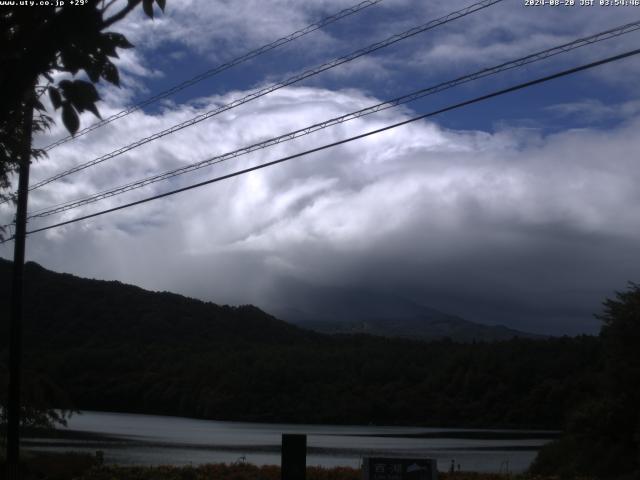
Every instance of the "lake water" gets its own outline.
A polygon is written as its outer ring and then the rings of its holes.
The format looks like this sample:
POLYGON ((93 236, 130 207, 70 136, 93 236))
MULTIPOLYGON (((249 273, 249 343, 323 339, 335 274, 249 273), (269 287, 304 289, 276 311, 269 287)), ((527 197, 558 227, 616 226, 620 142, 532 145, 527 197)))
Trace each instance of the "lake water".
POLYGON ((462 470, 484 472, 522 472, 530 465, 540 446, 554 438, 555 432, 500 430, 443 429, 410 427, 342 426, 274 424, 212 421, 175 417, 99 412, 83 412, 71 418, 62 438, 24 438, 23 445, 29 449, 43 451, 79 451, 93 453, 98 450, 104 451, 105 462, 126 465, 181 465, 245 461, 256 465, 279 464, 281 435, 285 433, 307 433, 308 456, 307 464, 327 467, 340 466, 359 467, 363 456, 404 456, 437 458, 439 470, 447 470, 453 460, 462 470))

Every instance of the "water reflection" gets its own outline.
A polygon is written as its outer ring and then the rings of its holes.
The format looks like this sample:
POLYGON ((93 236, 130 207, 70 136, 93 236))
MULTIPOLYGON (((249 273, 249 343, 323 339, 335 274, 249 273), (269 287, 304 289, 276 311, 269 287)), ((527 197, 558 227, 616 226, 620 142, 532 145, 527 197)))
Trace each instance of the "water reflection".
POLYGON ((522 472, 529 466, 540 446, 554 437, 554 432, 502 430, 441 429, 410 427, 341 426, 315 425, 267 424, 210 421, 175 417, 99 412, 83 412, 72 417, 61 438, 46 439, 30 438, 25 440, 26 447, 42 451, 80 451, 93 453, 97 450, 104 450, 106 463, 148 465, 172 464, 179 465, 244 461, 258 465, 279 464, 281 435, 285 433, 303 433, 308 435, 308 465, 360 467, 361 457, 390 455, 437 458, 440 469, 447 469, 452 459, 464 470, 486 472, 510 471, 522 472))

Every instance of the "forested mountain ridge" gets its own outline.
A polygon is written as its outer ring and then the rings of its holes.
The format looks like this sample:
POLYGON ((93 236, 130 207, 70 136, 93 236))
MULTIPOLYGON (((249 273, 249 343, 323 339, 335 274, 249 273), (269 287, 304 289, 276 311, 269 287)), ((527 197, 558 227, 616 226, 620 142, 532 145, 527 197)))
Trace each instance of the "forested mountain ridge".
MULTIPOLYGON (((69 274, 52 272, 33 262, 25 264, 25 333, 34 344, 78 345, 79 339, 89 344, 95 341, 152 343, 157 344, 180 344, 184 341, 202 343, 233 339, 269 341, 294 341, 310 337, 311 333, 270 316, 256 307, 249 305, 236 307, 216 305, 169 292, 152 292, 116 281, 85 279, 69 274)), ((9 284, 11 262, 0 259, 0 277, 4 286, 9 284)), ((8 303, 8 288, 1 288, 0 299, 8 303)))
MULTIPOLYGON (((67 393, 75 408, 180 415, 225 420, 278 421, 366 424, 404 424, 442 426, 497 426, 561 428, 566 413, 579 400, 598 391, 601 359, 601 341, 595 337, 588 337, 459 344, 446 340, 431 343, 356 335, 329 336, 307 331, 280 321, 254 307, 227 307, 199 301, 168 293, 154 293, 117 282, 90 280, 52 272, 29 262, 26 271, 24 337, 26 370, 45 376, 67 393)), ((10 262, 0 261, 0 304, 6 319, 10 262)), ((2 321, 0 335, 6 340, 7 322, 2 321)), ((3 340, 2 359, 6 360, 6 344, 3 340)))
POLYGON ((442 318, 435 319, 419 316, 407 319, 396 319, 392 317, 380 318, 370 318, 358 321, 309 321, 293 322, 298 326, 322 333, 333 334, 361 334, 431 341, 449 338, 459 342, 485 341, 489 342, 509 340, 515 338, 543 338, 543 335, 536 335, 511 329, 504 326, 491 326, 470 322, 457 317, 442 314, 442 318))
POLYGON ((498 341, 509 340, 515 337, 524 338, 543 338, 543 336, 516 330, 503 326, 476 323, 415 302, 396 293, 388 293, 351 287, 337 286, 332 287, 312 285, 303 282, 280 278, 279 283, 286 286, 287 296, 283 298, 282 294, 276 290, 267 310, 278 318, 302 327, 323 333, 336 334, 365 334, 398 338, 426 340, 438 340, 449 338, 458 342, 489 341, 498 341))

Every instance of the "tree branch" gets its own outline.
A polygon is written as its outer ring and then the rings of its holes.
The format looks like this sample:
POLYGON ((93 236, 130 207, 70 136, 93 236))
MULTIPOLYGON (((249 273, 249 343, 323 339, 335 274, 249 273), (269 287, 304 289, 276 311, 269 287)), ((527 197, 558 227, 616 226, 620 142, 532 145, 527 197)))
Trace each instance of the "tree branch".
POLYGON ((109 1, 105 6, 104 4, 104 0, 103 0, 103 4, 101 10, 102 13, 104 14, 111 6, 117 2, 117 0, 113 0, 109 1))
POLYGON ((110 17, 103 22, 103 28, 106 28, 117 22, 122 19, 136 7, 142 0, 129 0, 129 4, 119 12, 110 17))

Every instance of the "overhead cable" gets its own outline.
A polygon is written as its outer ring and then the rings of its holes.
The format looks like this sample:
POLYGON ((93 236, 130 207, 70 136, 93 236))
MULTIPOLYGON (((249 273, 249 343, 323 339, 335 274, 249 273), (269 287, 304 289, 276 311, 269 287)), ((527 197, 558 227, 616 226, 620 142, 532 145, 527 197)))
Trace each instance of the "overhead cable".
MULTIPOLYGON (((32 234, 56 228, 142 204, 156 200, 242 175, 284 162, 371 136, 434 116, 516 91, 520 90, 616 61, 640 54, 640 48, 587 64, 569 69, 487 94, 434 111, 361 134, 285 157, 201 182, 136 201, 65 221, 28 231, 27 234, 32 234)), ((4 240, 3 244, 13 238, 4 240)))
POLYGON ((29 188, 30 191, 41 187, 59 179, 106 161, 162 137, 172 134, 248 102, 255 100, 272 92, 299 82, 305 79, 401 41, 423 32, 451 22, 505 0, 484 0, 424 24, 410 29, 402 33, 393 35, 382 41, 373 44, 344 56, 290 77, 282 82, 271 85, 256 91, 241 98, 196 116, 186 121, 168 128, 101 156, 36 183, 29 188))
POLYGON ((621 36, 640 29, 640 20, 579 39, 491 67, 445 82, 353 112, 326 120, 300 129, 194 163, 174 169, 126 184, 80 199, 69 201, 30 213, 29 218, 41 218, 86 205, 203 168, 304 136, 323 129, 355 119, 417 100, 453 87, 535 62, 605 40, 621 36))
POLYGON ((158 101, 174 94, 233 67, 273 50, 335 22, 383 1, 384 0, 365 0, 351 7, 344 9, 337 13, 272 42, 210 69, 182 82, 147 99, 95 123, 77 132, 73 135, 69 135, 43 147, 44 151, 49 151, 56 147, 102 127, 158 101))

